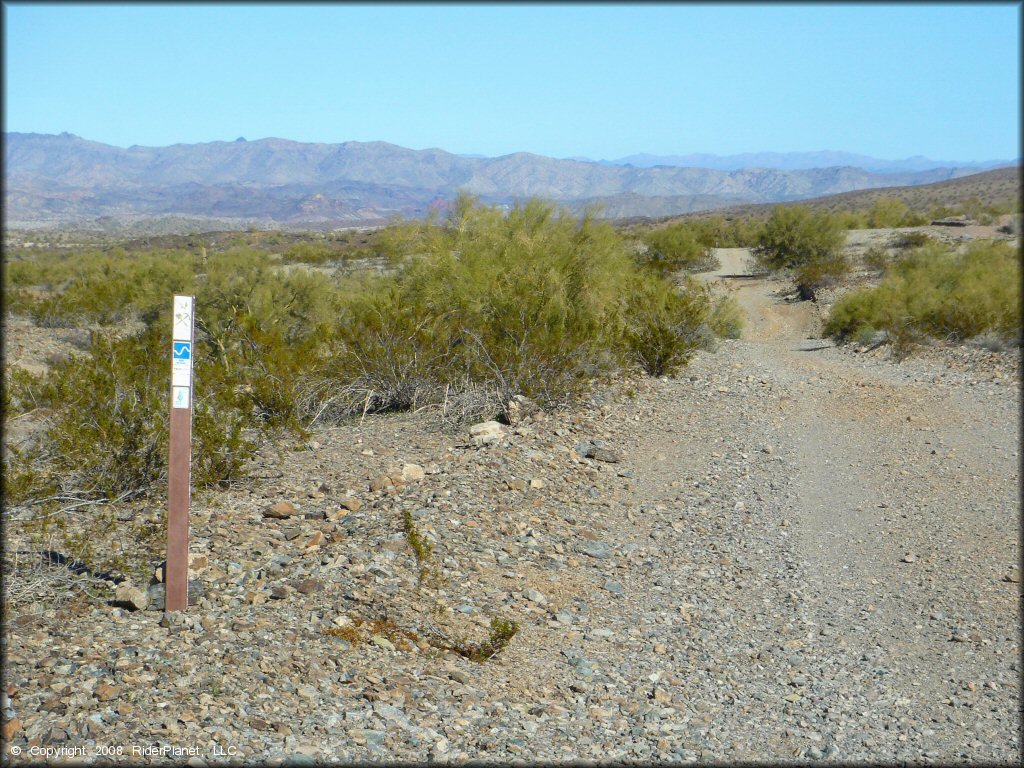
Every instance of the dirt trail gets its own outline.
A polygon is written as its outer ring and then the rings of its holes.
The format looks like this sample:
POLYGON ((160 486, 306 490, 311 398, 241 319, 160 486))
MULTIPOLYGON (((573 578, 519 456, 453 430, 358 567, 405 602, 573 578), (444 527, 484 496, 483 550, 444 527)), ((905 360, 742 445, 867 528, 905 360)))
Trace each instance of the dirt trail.
MULTIPOLYGON (((1020 755, 1016 736, 996 737, 997 724, 1017 726, 1017 704, 963 703, 964 690, 1002 690, 1016 673, 1012 657, 1020 630, 1019 587, 1010 581, 1019 557, 1019 388, 952 385, 890 361, 857 357, 818 337, 820 324, 813 303, 791 301, 783 284, 750 275, 746 249, 720 249, 721 269, 705 277, 728 285, 747 316, 742 340, 727 343, 710 362, 694 361, 699 374, 705 365, 729 369, 751 383, 750 395, 739 405, 727 388, 701 405, 700 429, 694 430, 690 398, 680 391, 679 412, 662 414, 663 424, 677 427, 652 436, 633 461, 655 469, 640 492, 653 494, 676 474, 677 467, 659 467, 658 454, 707 455, 709 435, 733 435, 737 451, 769 453, 774 461, 771 486, 759 488, 753 524, 763 526, 743 549, 774 543, 781 551, 763 553, 763 569, 777 573, 777 595, 737 593, 731 603, 740 615, 769 614, 775 618, 757 626, 788 638, 801 653, 781 664, 789 676, 813 685, 818 712, 845 712, 846 703, 866 694, 867 706, 852 720, 881 721, 892 743, 879 751, 877 740, 859 742, 858 725, 837 734, 824 716, 823 739, 838 746, 838 754, 915 759, 1020 755), (786 605, 764 608, 769 600, 782 600, 786 605)), ((794 730, 768 715, 761 725, 769 743, 785 744, 794 730)), ((749 628, 726 621, 714 631, 739 639, 749 628)), ((766 689, 780 672, 748 669, 748 684, 765 675, 766 689)), ((750 644, 772 645, 763 636, 750 644)))

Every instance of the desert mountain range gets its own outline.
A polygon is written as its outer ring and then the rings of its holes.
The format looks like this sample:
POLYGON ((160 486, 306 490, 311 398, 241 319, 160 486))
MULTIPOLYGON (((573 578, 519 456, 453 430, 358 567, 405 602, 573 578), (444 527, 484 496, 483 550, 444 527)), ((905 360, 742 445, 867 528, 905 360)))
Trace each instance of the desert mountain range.
MULTIPOLYGON (((304 143, 275 138, 121 148, 67 134, 5 133, 4 138, 5 226, 83 225, 102 220, 129 222, 158 217, 183 217, 288 226, 327 227, 378 224, 392 216, 423 217, 431 207, 464 189, 490 203, 507 204, 536 195, 577 210, 599 203, 608 217, 659 216, 752 203, 784 202, 871 188, 926 184, 978 173, 979 165, 879 172, 849 165, 810 168, 750 167, 732 169, 680 166, 688 157, 662 158, 635 155, 633 165, 554 158, 519 152, 495 158, 466 157, 438 149, 412 150, 384 142, 304 143)), ((792 156, 764 153, 719 159, 718 165, 736 164, 740 158, 800 166, 817 154, 823 162, 846 157, 840 153, 804 153, 792 156)), ((711 166, 714 156, 688 156, 711 166)), ((925 159, 913 158, 904 162, 920 166, 925 159)))

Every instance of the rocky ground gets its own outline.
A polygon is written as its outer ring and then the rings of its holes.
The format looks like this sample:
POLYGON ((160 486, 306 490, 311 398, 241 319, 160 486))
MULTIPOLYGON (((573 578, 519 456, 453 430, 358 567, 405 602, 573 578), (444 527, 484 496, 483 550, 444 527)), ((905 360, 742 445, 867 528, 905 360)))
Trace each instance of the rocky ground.
MULTIPOLYGON (((623 381, 598 389, 572 411, 526 415, 482 446, 425 411, 318 429, 306 444, 262 450, 251 481, 233 490, 195 499, 192 521, 193 606, 169 617, 159 610, 160 587, 121 584, 122 607, 79 600, 54 609, 30 606, 5 622, 4 754, 13 763, 76 755, 125 762, 576 760, 708 761, 1020 762, 1019 360, 978 349, 940 349, 897 363, 882 349, 858 353, 817 338, 813 306, 790 302, 781 282, 727 278, 750 319, 745 337, 698 356, 677 378, 623 381), (496 616, 520 626, 506 647, 485 645, 496 616)), ((743 274, 743 252, 722 252, 722 274, 743 274)))

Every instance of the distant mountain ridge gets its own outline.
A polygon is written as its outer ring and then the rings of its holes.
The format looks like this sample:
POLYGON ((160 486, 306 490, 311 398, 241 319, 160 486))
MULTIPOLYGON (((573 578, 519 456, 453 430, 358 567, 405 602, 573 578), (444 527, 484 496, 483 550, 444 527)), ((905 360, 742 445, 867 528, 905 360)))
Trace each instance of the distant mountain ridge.
POLYGON ((930 183, 973 173, 971 168, 944 168, 881 174, 859 168, 839 166, 793 170, 746 168, 729 171, 696 167, 634 167, 551 158, 522 152, 489 159, 461 156, 438 149, 412 150, 384 142, 304 143, 277 138, 121 148, 66 134, 5 133, 4 142, 6 226, 42 226, 90 222, 104 217, 131 221, 146 217, 207 217, 292 226, 348 226, 379 223, 392 216, 423 217, 433 205, 465 190, 495 204, 510 204, 529 197, 542 197, 578 210, 598 203, 609 216, 658 215, 717 208, 742 203, 780 202, 869 188, 930 183))
POLYGON ((891 173, 925 171, 940 168, 969 168, 980 171, 1019 163, 1019 160, 961 161, 936 161, 923 156, 916 156, 900 160, 886 160, 859 154, 833 151, 782 153, 772 152, 746 153, 722 156, 710 154, 656 155, 645 153, 636 154, 601 163, 615 165, 631 165, 638 168, 662 166, 711 168, 721 170, 737 170, 745 168, 772 168, 782 170, 796 170, 842 166, 855 167, 876 173, 891 173))

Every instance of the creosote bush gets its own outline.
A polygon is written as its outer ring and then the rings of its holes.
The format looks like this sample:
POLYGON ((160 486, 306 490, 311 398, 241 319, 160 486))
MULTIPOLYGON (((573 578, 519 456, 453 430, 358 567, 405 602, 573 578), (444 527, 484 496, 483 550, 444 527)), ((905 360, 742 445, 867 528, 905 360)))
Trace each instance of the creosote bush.
POLYGON ((1018 338, 1021 330, 1021 252, 1004 242, 972 242, 962 255, 951 247, 936 243, 926 244, 888 267, 879 286, 849 293, 836 303, 826 326, 826 332, 842 341, 868 335, 865 329, 885 331, 901 355, 910 350, 915 343, 927 337, 960 341, 986 335, 1009 340, 1018 338))
MULTIPOLYGON (((38 503, 44 498, 111 499, 150 492, 166 478, 169 364, 170 295, 180 291, 196 295, 196 321, 193 481, 200 488, 235 482, 260 441, 277 434, 303 435, 315 420, 344 419, 372 412, 457 404, 454 410, 471 417, 494 416, 514 395, 522 394, 545 406, 565 402, 596 378, 633 365, 658 375, 676 370, 720 328, 729 327, 726 309, 692 281, 675 289, 665 278, 635 262, 628 243, 608 224, 589 218, 578 220, 536 200, 517 206, 506 214, 463 195, 442 219, 396 224, 374 241, 398 269, 387 275, 337 276, 295 267, 283 271, 266 250, 230 245, 222 251, 93 254, 81 261, 53 256, 5 267, 25 308, 36 315, 103 324, 132 317, 144 327, 134 335, 95 333, 89 361, 57 362, 46 377, 9 376, 4 405, 46 412, 47 426, 33 449, 4 459, 9 502, 38 503)), ((307 249, 292 246, 288 260, 316 262, 335 245, 318 244, 307 249)))
POLYGON ((786 270, 792 272, 801 298, 814 300, 818 290, 833 283, 849 271, 849 264, 841 250, 846 237, 842 224, 836 217, 827 213, 813 211, 805 206, 775 206, 761 233, 758 244, 753 253, 756 265, 771 271, 786 270))

